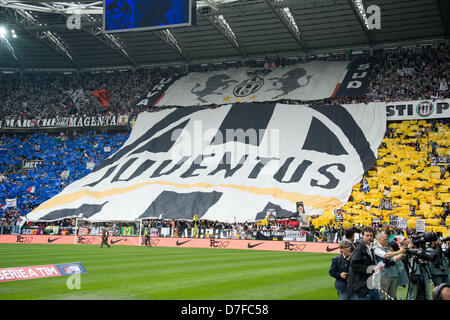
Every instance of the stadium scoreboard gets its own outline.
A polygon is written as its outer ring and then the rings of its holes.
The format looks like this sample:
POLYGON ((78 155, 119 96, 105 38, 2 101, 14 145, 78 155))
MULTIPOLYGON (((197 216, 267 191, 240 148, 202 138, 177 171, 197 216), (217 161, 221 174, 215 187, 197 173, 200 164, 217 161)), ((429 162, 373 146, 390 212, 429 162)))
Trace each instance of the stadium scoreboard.
POLYGON ((103 27, 103 32, 108 33, 136 31, 154 30, 178 27, 195 25, 196 17, 196 0, 104 0, 103 27))

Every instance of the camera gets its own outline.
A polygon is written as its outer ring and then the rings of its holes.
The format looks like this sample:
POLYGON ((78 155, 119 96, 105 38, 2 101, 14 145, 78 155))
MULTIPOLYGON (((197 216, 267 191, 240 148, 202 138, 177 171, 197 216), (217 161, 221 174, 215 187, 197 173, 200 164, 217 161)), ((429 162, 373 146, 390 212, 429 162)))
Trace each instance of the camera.
POLYGON ((384 259, 382 260, 385 265, 385 267, 389 267, 394 266, 396 265, 395 261, 393 261, 390 259, 384 259))
POLYGON ((427 248, 425 249, 407 249, 407 253, 420 259, 428 261, 433 262, 436 258, 435 250, 432 248, 427 248))
POLYGON ((437 241, 438 239, 437 235, 434 232, 430 231, 428 232, 426 232, 421 235, 418 235, 412 236, 413 241, 412 242, 413 245, 416 246, 421 246, 426 243, 429 242, 437 241))

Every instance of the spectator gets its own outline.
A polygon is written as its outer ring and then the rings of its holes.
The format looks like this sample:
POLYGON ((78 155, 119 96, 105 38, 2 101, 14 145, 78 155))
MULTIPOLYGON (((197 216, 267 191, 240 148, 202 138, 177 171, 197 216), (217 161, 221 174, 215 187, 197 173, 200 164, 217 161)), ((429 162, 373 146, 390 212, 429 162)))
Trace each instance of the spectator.
POLYGON ((348 240, 344 240, 339 243, 339 246, 341 253, 340 255, 333 258, 332 263, 329 270, 329 274, 336 279, 335 283, 335 287, 338 293, 339 300, 353 300, 356 298, 352 292, 347 289, 347 281, 350 264, 351 250, 352 243, 348 240))

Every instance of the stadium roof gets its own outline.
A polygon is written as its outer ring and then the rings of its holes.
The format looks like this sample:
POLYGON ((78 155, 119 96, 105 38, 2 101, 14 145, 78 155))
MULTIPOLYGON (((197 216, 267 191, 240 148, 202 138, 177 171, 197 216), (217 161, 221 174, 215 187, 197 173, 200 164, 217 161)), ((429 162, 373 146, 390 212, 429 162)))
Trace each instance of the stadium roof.
POLYGON ((449 39, 450 4, 448 0, 231 0, 207 0, 197 1, 197 22, 195 26, 149 31, 102 34, 103 1, 82 1, 72 2, 50 1, 22 1, 0 0, 0 69, 5 70, 78 70, 138 68, 167 65, 180 65, 251 59, 279 56, 294 57, 321 53, 394 47, 449 39), (81 30, 69 30, 66 23, 69 16, 78 12, 82 13, 81 30), (376 4, 380 10, 380 29, 369 28, 375 16, 368 8, 376 4))

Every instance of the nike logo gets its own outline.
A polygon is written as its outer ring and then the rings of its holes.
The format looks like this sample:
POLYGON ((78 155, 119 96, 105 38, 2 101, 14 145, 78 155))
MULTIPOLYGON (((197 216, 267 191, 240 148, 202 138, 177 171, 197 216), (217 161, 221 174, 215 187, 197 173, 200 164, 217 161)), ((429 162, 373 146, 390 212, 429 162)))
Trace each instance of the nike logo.
POLYGON ((329 252, 339 249, 339 247, 331 248, 327 247, 329 246, 327 245, 326 251, 329 252))
POLYGON ((190 241, 190 240, 185 241, 183 242, 179 242, 177 239, 176 244, 178 246, 180 246, 190 241))
POLYGON ((59 239, 61 237, 56 238, 52 239, 48 238, 48 243, 51 243, 59 239))
POLYGON ((113 240, 111 240, 111 244, 114 244, 123 240, 125 239, 120 239, 115 241, 113 240))
POLYGON ((263 242, 255 244, 251 245, 249 241, 248 246, 248 248, 253 248, 264 243, 261 243, 263 242))

